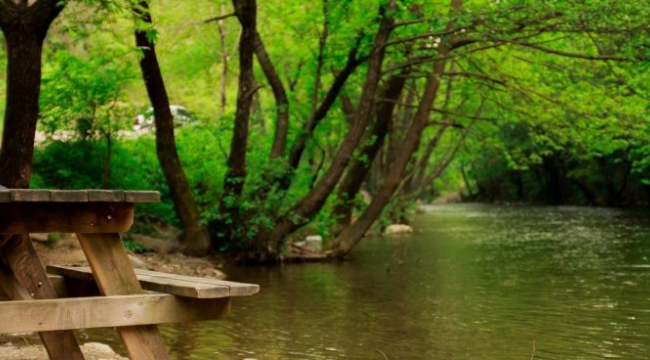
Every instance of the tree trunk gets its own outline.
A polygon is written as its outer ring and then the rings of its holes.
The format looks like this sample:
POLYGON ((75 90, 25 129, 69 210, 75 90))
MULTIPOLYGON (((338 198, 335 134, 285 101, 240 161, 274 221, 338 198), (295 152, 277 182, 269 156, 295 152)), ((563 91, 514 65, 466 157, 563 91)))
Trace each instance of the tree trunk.
MULTIPOLYGON (((220 84, 220 116, 224 115, 226 108, 226 103, 227 99, 226 94, 226 89, 228 72, 228 68, 229 56, 228 49, 226 41, 226 34, 224 25, 222 20, 217 20, 217 26, 219 34, 221 46, 221 54, 222 70, 220 84)), ((225 15, 225 7, 223 2, 220 7, 221 16, 225 15)))
POLYGON ((103 168, 102 189, 110 189, 111 168, 112 148, 112 133, 109 131, 104 134, 106 142, 106 147, 103 168))
POLYGON ((441 48, 440 59, 436 60, 432 71, 428 77, 418 110, 404 139, 400 150, 391 164, 391 170, 384 179, 384 183, 371 202, 356 222, 342 231, 333 242, 333 246, 339 246, 333 251, 336 256, 345 255, 355 246, 378 217, 397 189, 408 164, 414 152, 418 149, 422 132, 429 122, 429 117, 435 101, 440 85, 440 77, 443 73, 448 52, 441 48))
MULTIPOLYGON (((305 124, 302 131, 297 138, 290 150, 288 162, 290 168, 295 170, 299 165, 308 140, 317 126, 326 116, 329 110, 336 100, 348 78, 353 74, 356 69, 363 61, 357 58, 359 42, 349 51, 347 61, 345 66, 336 76, 331 86, 319 107, 311 115, 305 124)), ((286 189, 289 187, 286 181, 282 188, 286 189)))
MULTIPOLYGON (((391 172, 386 176, 380 189, 375 195, 372 201, 356 222, 342 231, 332 243, 334 256, 343 256, 356 246, 369 228, 379 216, 392 197, 402 181, 403 175, 414 153, 418 149, 423 131, 429 123, 430 114, 435 102, 441 83, 440 79, 444 72, 450 51, 447 45, 441 45, 432 69, 427 78, 423 94, 413 120, 402 142, 401 149, 391 164, 391 172)), ((460 11, 462 6, 462 0, 451 0, 452 11, 460 11)), ((447 26, 447 30, 451 31, 454 27, 454 23, 450 22, 447 26)))
POLYGON ((376 156, 383 145, 393 116, 394 109, 400 97, 407 78, 406 74, 401 74, 391 78, 388 82, 381 97, 382 100, 376 110, 376 117, 374 125, 367 137, 372 142, 364 146, 360 153, 355 159, 346 173, 338 188, 337 197, 338 201, 333 210, 333 215, 337 219, 338 227, 342 228, 350 224, 355 197, 367 176, 373 162, 376 156))
MULTIPOLYGON (((154 114, 156 130, 156 150, 157 156, 169 187, 175 210, 183 227, 183 232, 181 240, 184 246, 184 252, 191 255, 201 256, 207 254, 210 249, 210 241, 209 234, 206 228, 200 225, 201 218, 198 207, 192 194, 190 186, 183 169, 175 144, 173 117, 171 113, 169 101, 164 82, 158 62, 154 45, 148 38, 145 30, 135 30, 136 45, 143 51, 143 56, 140 62, 140 66, 147 91, 154 110, 154 114)), ((150 24, 151 20, 147 1, 142 1, 139 9, 133 9, 144 21, 150 24)))
POLYGON ((219 207, 219 217, 209 225, 214 229, 216 238, 212 240, 215 247, 226 241, 239 237, 231 231, 235 228, 231 224, 237 221, 241 215, 240 200, 243 191, 247 173, 246 167, 248 144, 248 133, 253 96, 255 91, 253 65, 255 48, 257 43, 256 36, 256 0, 233 0, 236 15, 242 27, 239 49, 239 69, 238 90, 234 128, 227 164, 227 171, 224 181, 224 187, 219 207))
MULTIPOLYGON (((332 160, 331 164, 326 172, 309 193, 290 209, 288 213, 279 218, 270 233, 261 235, 258 240, 267 244, 267 250, 274 255, 280 252, 281 241, 285 236, 303 226, 320 210, 340 179, 347 166, 354 151, 360 142, 372 113, 385 53, 385 45, 393 28, 394 19, 390 13, 390 9, 382 8, 382 16, 380 25, 374 41, 373 51, 369 60, 369 67, 354 123, 346 135, 339 149, 332 160)), ((388 6, 395 6, 394 0, 388 6)))
MULTIPOLYGON (((10 188, 29 188, 33 161, 34 139, 39 113, 39 104, 43 42, 50 25, 62 10, 65 3, 58 0, 41 0, 27 7, 27 1, 18 3, 5 0, 0 2, 0 27, 5 37, 8 62, 7 67, 6 104, 2 144, 0 152, 0 185, 10 188)), ((23 292, 34 292, 37 298, 49 298, 56 297, 41 264, 37 260, 33 245, 26 234, 17 234, 4 247, 16 245, 22 248, 12 253, 21 255, 15 258, 10 251, 4 253, 4 261, 13 269, 29 270, 20 272, 14 271, 14 275, 24 288, 23 292), (39 281, 43 282, 37 291, 32 285, 39 281), (31 256, 26 255, 31 252, 31 256)), ((78 360, 84 358, 72 331, 39 332, 50 358, 78 360)), ((14 300, 24 300, 20 294, 14 294, 14 300)))
POLYGON ((255 28, 254 37, 254 47, 256 56, 268 82, 271 87, 276 103, 276 123, 275 134, 270 156, 271 160, 281 158, 285 152, 286 142, 289 126, 289 103, 285 88, 267 52, 259 34, 255 28))
POLYGON ((35 133, 39 112, 39 103, 41 75, 41 59, 43 42, 50 24, 58 15, 63 8, 63 3, 57 0, 42 0, 30 6, 6 1, 0 1, 0 27, 4 33, 8 61, 7 66, 6 104, 2 145, 0 152, 0 184, 12 188, 28 188, 31 176, 35 133))

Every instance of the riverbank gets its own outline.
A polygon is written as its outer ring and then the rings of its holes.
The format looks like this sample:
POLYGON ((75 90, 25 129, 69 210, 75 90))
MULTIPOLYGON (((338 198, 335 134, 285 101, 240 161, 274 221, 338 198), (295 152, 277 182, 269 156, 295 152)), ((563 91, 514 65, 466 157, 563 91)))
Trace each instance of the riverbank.
MULTIPOLYGON (((27 343, 23 336, 16 336, 9 338, 12 340, 0 345, 0 358, 4 360, 48 360, 49 358, 44 347, 41 345, 27 343), (20 344, 20 342, 25 342, 25 344, 20 344)), ((86 360, 127 360, 127 358, 116 354, 110 346, 100 343, 87 343, 80 346, 86 360)))

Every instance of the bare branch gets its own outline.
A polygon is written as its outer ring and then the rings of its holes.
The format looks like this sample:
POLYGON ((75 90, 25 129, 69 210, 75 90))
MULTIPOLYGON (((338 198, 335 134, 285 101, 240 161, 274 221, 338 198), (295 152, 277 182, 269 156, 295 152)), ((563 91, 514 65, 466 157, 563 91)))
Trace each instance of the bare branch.
POLYGON ((621 56, 611 55, 592 55, 576 53, 572 53, 546 47, 533 43, 526 42, 522 42, 515 40, 503 39, 499 39, 499 40, 517 45, 532 48, 544 52, 565 57, 576 58, 587 60, 599 60, 622 61, 627 61, 631 60, 630 58, 621 56))
POLYGON ((289 103, 287 94, 284 85, 271 60, 266 50, 263 42, 258 31, 255 29, 254 38, 254 51, 267 80, 271 87, 276 103, 276 126, 274 139, 270 156, 271 159, 276 159, 281 157, 284 153, 286 146, 286 141, 289 124, 289 103))
POLYGON ((234 13, 231 13, 215 17, 204 20, 204 24, 205 23, 217 22, 231 17, 235 17, 236 15, 236 13, 232 12, 234 13))
POLYGON ((483 74, 474 73, 466 72, 447 72, 443 74, 443 76, 458 77, 477 78, 486 81, 498 84, 503 86, 507 86, 507 85, 506 81, 488 76, 483 74))
MULTIPOLYGON (((500 119, 493 117, 476 117, 456 112, 440 109, 435 108, 431 111, 445 115, 447 117, 457 117, 471 119, 476 119, 477 121, 494 122, 498 121, 500 119)), ((464 128, 466 126, 455 126, 458 124, 456 123, 445 121, 431 121, 429 125, 448 125, 454 127, 460 128, 464 128)))

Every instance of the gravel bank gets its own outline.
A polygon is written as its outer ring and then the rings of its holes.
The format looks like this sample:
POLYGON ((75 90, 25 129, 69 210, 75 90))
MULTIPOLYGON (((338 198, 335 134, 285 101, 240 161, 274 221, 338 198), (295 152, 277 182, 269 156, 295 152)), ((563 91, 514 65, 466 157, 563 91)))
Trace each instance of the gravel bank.
MULTIPOLYGON (((7 360, 49 360, 49 358, 44 347, 40 345, 15 345, 11 342, 0 345, 0 359, 7 360)), ((127 358, 117 355, 108 345, 100 343, 85 343, 81 348, 86 360, 128 360, 127 358)))

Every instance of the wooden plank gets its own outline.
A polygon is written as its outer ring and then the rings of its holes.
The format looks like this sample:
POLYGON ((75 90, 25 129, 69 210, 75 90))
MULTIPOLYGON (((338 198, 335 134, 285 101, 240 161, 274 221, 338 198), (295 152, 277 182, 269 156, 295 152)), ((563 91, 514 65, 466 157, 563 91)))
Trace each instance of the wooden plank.
POLYGON ((95 282, 75 279, 63 277, 62 275, 48 274, 48 277, 56 293, 59 298, 76 297, 80 297, 97 296, 101 294, 95 282))
MULTIPOLYGON (((197 298, 218 298, 229 297, 230 292, 228 286, 209 284, 203 284, 196 282, 181 281, 173 279, 172 277, 158 277, 146 275, 141 275, 136 268, 135 272, 142 288, 145 290, 167 293, 179 296, 197 298)), ((50 273, 59 274, 68 277, 88 281, 93 279, 91 270, 87 267, 77 267, 49 266, 47 270, 50 273)))
POLYGON ((106 202, 126 202, 125 197, 125 192, 117 190, 87 190, 89 201, 106 202))
POLYGON ((50 202, 88 202, 88 191, 80 191, 58 190, 50 190, 50 202))
MULTIPOLYGON (((127 255, 126 250, 118 233, 102 234, 94 234, 76 233, 77 237, 85 254, 101 293, 106 296, 140 294, 142 290, 127 255)), ((169 360, 169 356, 166 351, 162 337, 155 325, 142 325, 140 326, 118 327, 117 329, 131 359, 169 360)))
MULTIPOLYGON (((4 276, 3 285, 4 292, 10 297, 23 300, 27 298, 42 299, 55 298, 56 294, 40 261, 28 234, 18 234, 11 237, 0 249, 0 255, 6 265, 3 269, 4 276)), ((83 355, 72 331, 49 331, 38 332, 51 360, 84 360, 83 355)), ((23 313, 17 313, 18 317, 23 313)), ((21 320, 13 320, 18 323, 21 320)))
POLYGON ((0 206, 0 233, 77 232, 93 233, 98 232, 127 232, 133 222, 133 204, 125 203, 42 203, 18 202, 16 203, 5 203, 0 206))
POLYGON ((160 201, 160 196, 159 192, 153 191, 125 191, 125 200, 128 202, 141 203, 152 202, 156 202, 160 201))
POLYGON ((162 283, 166 281, 172 280, 189 284, 196 287, 215 286, 225 287, 229 288, 227 296, 231 297, 248 296, 253 295, 259 292, 259 286, 260 285, 227 281, 209 278, 205 278, 190 276, 175 274, 170 274, 140 269, 136 269, 136 273, 138 278, 147 276, 147 279, 152 282, 158 281, 162 283))
POLYGON ((23 300, 32 299, 32 298, 28 291, 22 286, 20 284, 9 267, 2 262, 0 262, 0 288, 2 289, 9 299, 18 299, 23 300))
POLYGON ((121 202, 136 203, 155 202, 160 201, 160 194, 156 191, 135 191, 113 190, 58 190, 36 189, 0 189, 0 203, 15 202, 85 202, 89 201, 94 202, 121 202))
MULTIPOLYGON (((146 290, 161 292, 182 296, 196 298, 214 298, 253 295, 259 291, 259 286, 254 284, 249 284, 225 281, 216 279, 186 276, 145 270, 135 269, 136 274, 142 288, 146 290)), ((88 281, 93 281, 92 272, 89 267, 58 266, 47 266, 48 273, 62 275, 66 277, 71 278, 88 281)))
POLYGON ((176 281, 180 281, 195 284, 194 286, 224 286, 229 288, 229 297, 251 296, 259 292, 260 288, 258 284, 253 284, 236 282, 207 278, 196 277, 176 274, 170 274, 140 269, 137 269, 136 272, 139 278, 142 276, 150 276, 149 281, 163 281, 166 279, 172 279, 176 281))
POLYGON ((187 322, 218 319, 228 314, 230 307, 230 298, 202 300, 178 297, 168 294, 151 294, 87 297, 60 299, 13 301, 0 303, 0 333, 33 332, 95 328, 135 326, 139 325, 187 322))
POLYGON ((64 277, 60 275, 48 274, 48 278, 55 292, 59 298, 70 297, 67 287, 66 283, 66 279, 64 277))
POLYGON ((11 189, 11 202, 49 202, 51 198, 50 197, 50 190, 20 189, 11 189))

